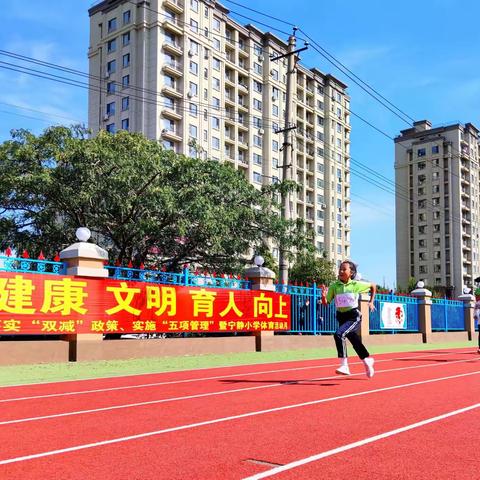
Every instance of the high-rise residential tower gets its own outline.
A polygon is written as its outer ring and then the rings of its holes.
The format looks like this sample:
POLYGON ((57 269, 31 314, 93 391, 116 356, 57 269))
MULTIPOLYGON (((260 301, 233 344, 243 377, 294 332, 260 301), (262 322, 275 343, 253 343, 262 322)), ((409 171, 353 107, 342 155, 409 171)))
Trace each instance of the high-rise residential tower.
POLYGON ((396 243, 397 285, 406 287, 409 279, 424 280, 428 286, 443 286, 457 295, 462 293, 464 287, 472 287, 475 279, 480 274, 479 239, 479 221, 480 217, 479 188, 480 175, 479 162, 479 130, 471 124, 455 124, 434 128, 425 120, 414 123, 414 127, 403 131, 395 140, 396 220, 396 243))
MULTIPOLYGON (((90 37, 89 60, 90 71, 89 126, 94 132, 103 129, 113 132, 120 129, 143 132, 147 137, 162 141, 165 146, 185 155, 206 157, 230 163, 244 174, 251 183, 258 186, 276 181, 282 177, 282 153, 283 135, 275 132, 285 127, 287 59, 271 60, 287 51, 287 43, 270 33, 265 33, 252 25, 242 26, 229 17, 229 10, 216 1, 202 0, 129 0, 104 0, 90 8, 90 37)), ((290 177, 301 185, 301 189, 290 197, 289 213, 292 218, 302 217, 315 235, 315 244, 318 250, 327 252, 327 257, 337 262, 350 255, 350 130, 349 99, 344 82, 315 68, 309 69, 297 62, 294 76, 293 112, 295 124, 292 165, 288 167, 290 177)))

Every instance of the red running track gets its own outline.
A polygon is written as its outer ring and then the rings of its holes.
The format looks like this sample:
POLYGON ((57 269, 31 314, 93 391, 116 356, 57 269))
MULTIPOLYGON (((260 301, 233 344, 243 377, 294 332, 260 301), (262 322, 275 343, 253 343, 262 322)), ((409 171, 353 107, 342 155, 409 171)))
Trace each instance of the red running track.
POLYGON ((0 388, 0 479, 191 479, 294 478, 419 479, 480 479, 476 456, 480 426, 480 356, 472 348, 376 356, 376 376, 367 380, 361 363, 351 358, 352 377, 332 376, 338 360, 327 359, 211 369, 0 388))

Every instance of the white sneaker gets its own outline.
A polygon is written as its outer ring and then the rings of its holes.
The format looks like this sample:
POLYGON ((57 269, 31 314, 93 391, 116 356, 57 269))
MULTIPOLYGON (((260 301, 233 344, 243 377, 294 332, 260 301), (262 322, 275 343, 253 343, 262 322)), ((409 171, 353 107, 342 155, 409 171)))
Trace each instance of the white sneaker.
POLYGON ((343 375, 350 375, 350 371, 348 365, 343 365, 336 369, 336 374, 343 375))
POLYGON ((368 378, 372 378, 374 375, 374 366, 373 368, 374 362, 374 358, 370 357, 368 357, 363 360, 364 364, 365 364, 366 374, 368 378))

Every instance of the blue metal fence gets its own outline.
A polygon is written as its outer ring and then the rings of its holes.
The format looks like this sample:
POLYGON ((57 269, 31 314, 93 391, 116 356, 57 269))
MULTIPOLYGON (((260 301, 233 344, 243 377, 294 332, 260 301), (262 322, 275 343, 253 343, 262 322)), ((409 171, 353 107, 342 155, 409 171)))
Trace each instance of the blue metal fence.
POLYGON ((459 301, 432 298, 431 315, 432 331, 465 331, 464 310, 464 306, 463 302, 459 301))
POLYGON ((392 333, 407 332, 419 332, 418 309, 418 299, 414 297, 404 296, 399 296, 387 294, 376 294, 374 304, 375 310, 370 313, 370 324, 369 328, 370 332, 392 333), (406 319, 406 328, 401 330, 397 329, 393 329, 382 328, 381 321, 381 308, 383 302, 403 304, 405 305, 406 319))
POLYGON ((335 307, 333 303, 326 305, 321 305, 321 290, 314 283, 312 287, 308 287, 289 285, 279 285, 276 285, 276 291, 289 294, 291 298, 291 317, 292 319, 290 332, 301 334, 313 334, 313 335, 333 333, 337 327, 335 313, 335 307))
POLYGON ((191 286, 211 288, 218 288, 247 290, 251 288, 251 282, 246 280, 226 277, 201 275, 194 275, 188 269, 184 269, 182 273, 173 273, 156 270, 150 270, 111 266, 105 266, 109 273, 109 277, 120 280, 149 282, 155 283, 184 286, 191 286))
POLYGON ((33 273, 57 275, 62 275, 66 273, 66 263, 44 260, 38 260, 26 258, 21 258, 5 256, 0 256, 0 271, 15 272, 33 273))

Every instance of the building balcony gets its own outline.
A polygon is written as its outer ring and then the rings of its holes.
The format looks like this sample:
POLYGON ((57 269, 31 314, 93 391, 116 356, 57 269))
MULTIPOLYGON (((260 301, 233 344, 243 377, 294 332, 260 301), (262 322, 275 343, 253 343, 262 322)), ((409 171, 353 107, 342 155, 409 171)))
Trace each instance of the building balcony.
POLYGON ((229 94, 225 94, 225 104, 230 104, 228 105, 235 106, 236 104, 236 102, 233 94, 227 95, 229 94))
POLYGON ((178 141, 182 141, 182 137, 178 134, 176 130, 173 130, 165 128, 161 130, 161 134, 162 138, 169 140, 178 141))
POLYGON ((179 44, 175 42, 176 43, 172 42, 166 41, 162 44, 162 49, 166 52, 181 56, 183 53, 182 46, 179 44))
POLYGON ((163 7, 168 9, 176 13, 181 14, 184 12, 184 5, 182 1, 178 0, 164 0, 162 4, 163 7))
POLYGON ((162 109, 162 116, 168 118, 170 118, 176 120, 181 120, 183 117, 183 112, 182 112, 176 107, 171 107, 167 106, 162 109))
POLYGON ((162 25, 165 30, 170 31, 178 35, 183 35, 183 29, 179 22, 176 19, 168 17, 162 22, 162 25))
POLYGON ((183 98, 183 93, 177 90, 175 87, 166 85, 162 88, 161 93, 165 95, 165 96, 179 98, 183 98))
POLYGON ((168 62, 167 62, 162 65, 162 71, 166 73, 176 77, 179 77, 183 76, 183 72, 182 67, 180 62, 172 61, 168 62))

